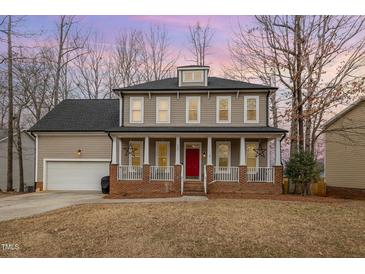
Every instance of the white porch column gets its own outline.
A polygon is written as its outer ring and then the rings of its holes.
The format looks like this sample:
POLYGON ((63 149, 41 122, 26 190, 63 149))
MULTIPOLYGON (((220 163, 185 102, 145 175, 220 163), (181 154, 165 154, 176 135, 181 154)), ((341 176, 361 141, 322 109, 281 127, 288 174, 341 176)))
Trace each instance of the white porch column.
POLYGON ((149 137, 145 137, 144 146, 144 164, 147 165, 149 164, 149 137))
POLYGON ((212 137, 208 137, 207 148, 207 165, 212 165, 212 137))
POLYGON ((246 154, 245 139, 246 138, 242 137, 240 139, 240 166, 245 166, 246 164, 246 154))
POLYGON ((176 137, 176 144, 175 159, 175 163, 176 165, 180 165, 181 164, 180 157, 180 137, 176 137))
POLYGON ((266 151, 267 155, 266 153, 267 163, 267 167, 270 167, 271 163, 271 156, 270 143, 270 139, 267 139, 267 144, 266 151))
POLYGON ((275 165, 277 166, 281 166, 281 148, 280 141, 281 137, 276 137, 275 146, 275 165))
POLYGON ((117 164, 117 139, 116 137, 112 137, 112 164, 117 164))

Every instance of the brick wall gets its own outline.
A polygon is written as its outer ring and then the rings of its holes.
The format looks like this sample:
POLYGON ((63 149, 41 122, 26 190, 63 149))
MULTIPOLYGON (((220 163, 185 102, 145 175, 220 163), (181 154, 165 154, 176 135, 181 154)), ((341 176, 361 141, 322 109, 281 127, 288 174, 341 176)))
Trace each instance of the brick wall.
POLYGON ((283 184, 283 167, 281 166, 275 166, 273 167, 274 169, 274 177, 275 175, 274 180, 275 184, 281 184, 279 185, 283 184))
POLYGON ((326 189, 327 193, 327 196, 337 197, 344 198, 354 198, 365 199, 365 189, 355 188, 336 187, 330 186, 327 185, 326 189))
POLYGON ((208 185, 208 194, 281 194, 281 184, 261 183, 248 183, 226 182, 215 182, 215 183, 208 185))
POLYGON ((175 197, 181 195, 180 190, 180 173, 176 174, 176 170, 181 170, 181 166, 174 166, 174 181, 150 181, 150 165, 143 165, 143 179, 138 181, 122 181, 117 179, 117 173, 118 165, 110 164, 110 198, 140 198, 163 197, 175 197))
POLYGON ((242 183, 247 183, 247 166, 239 166, 239 183, 244 184, 242 183))

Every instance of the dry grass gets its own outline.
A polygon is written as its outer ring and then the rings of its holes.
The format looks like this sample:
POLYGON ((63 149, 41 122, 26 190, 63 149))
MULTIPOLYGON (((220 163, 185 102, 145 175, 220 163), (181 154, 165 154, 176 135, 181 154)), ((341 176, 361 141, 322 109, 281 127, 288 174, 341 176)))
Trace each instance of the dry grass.
POLYGON ((21 192, 14 192, 16 191, 8 192, 4 192, 0 191, 0 198, 4 198, 9 197, 16 195, 20 195, 25 194, 27 193, 21 192))
POLYGON ((0 257, 150 257, 365 257, 365 202, 340 200, 336 203, 320 203, 287 201, 218 199, 205 202, 145 204, 120 204, 75 206, 30 218, 0 222, 0 243, 19 244, 19 251, 0 251, 0 257))

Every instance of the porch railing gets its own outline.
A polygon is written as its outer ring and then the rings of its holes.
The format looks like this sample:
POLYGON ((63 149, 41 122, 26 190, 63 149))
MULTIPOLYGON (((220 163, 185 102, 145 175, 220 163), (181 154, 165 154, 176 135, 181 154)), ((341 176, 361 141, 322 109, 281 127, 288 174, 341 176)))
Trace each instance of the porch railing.
POLYGON ((247 174, 248 182, 269 182, 273 183, 274 181, 274 169, 271 167, 248 167, 247 170, 247 174))
POLYGON ((214 181, 225 181, 238 182, 239 180, 239 168, 237 167, 214 167, 214 172, 213 177, 214 181))
POLYGON ((152 166, 150 167, 151 173, 151 180, 166 181, 173 181, 174 173, 174 167, 172 166, 152 166))
POLYGON ((142 180, 143 176, 143 167, 141 166, 124 165, 120 165, 119 167, 118 178, 120 180, 142 180))

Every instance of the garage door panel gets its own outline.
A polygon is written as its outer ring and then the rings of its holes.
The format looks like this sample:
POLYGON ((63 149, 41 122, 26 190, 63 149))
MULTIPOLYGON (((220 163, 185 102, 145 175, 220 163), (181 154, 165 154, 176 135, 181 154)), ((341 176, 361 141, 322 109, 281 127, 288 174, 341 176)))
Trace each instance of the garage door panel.
POLYGON ((109 166, 108 162, 97 162, 87 161, 89 162, 65 161, 59 162, 47 162, 46 181, 46 186, 47 190, 86 190, 101 191, 100 180, 103 176, 107 176, 109 173, 109 166))

